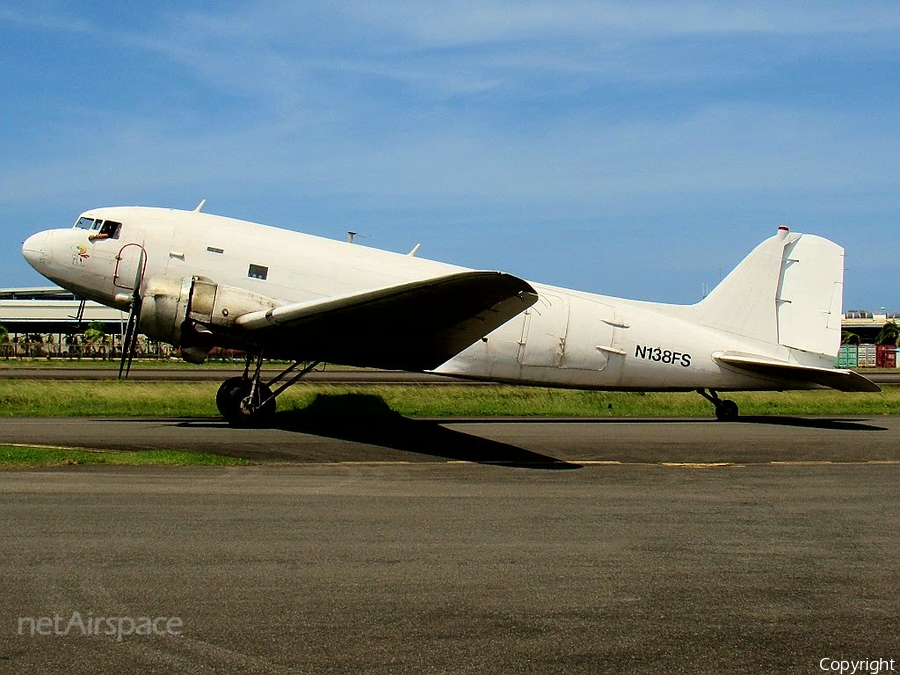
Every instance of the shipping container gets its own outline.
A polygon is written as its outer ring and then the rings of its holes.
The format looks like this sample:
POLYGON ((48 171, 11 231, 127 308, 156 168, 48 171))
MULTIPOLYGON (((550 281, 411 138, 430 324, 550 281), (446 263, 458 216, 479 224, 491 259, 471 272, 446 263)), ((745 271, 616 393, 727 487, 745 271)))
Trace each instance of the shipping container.
POLYGON ((897 352, 897 347, 893 345, 877 345, 876 350, 876 361, 877 367, 884 368, 897 368, 897 352))
POLYGON ((858 367, 863 368, 872 368, 877 367, 877 358, 876 345, 872 344, 862 344, 858 346, 858 367))
POLYGON ((836 367, 843 369, 850 369, 858 367, 858 350, 857 345, 846 344, 841 346, 836 362, 836 367))

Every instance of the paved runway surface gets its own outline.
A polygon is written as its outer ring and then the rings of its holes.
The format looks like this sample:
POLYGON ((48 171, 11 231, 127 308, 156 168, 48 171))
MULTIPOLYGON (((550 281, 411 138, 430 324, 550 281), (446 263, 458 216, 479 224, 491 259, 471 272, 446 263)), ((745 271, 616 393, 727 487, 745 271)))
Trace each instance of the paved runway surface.
POLYGON ((450 420, 405 418, 387 409, 366 415, 318 416, 311 406, 304 411, 277 413, 275 429, 236 429, 215 418, 177 419, 120 418, 0 418, 0 443, 26 443, 128 450, 158 448, 206 451, 232 455, 263 462, 378 462, 468 461, 520 465, 560 465, 602 461, 638 463, 747 463, 813 461, 873 461, 900 460, 900 416, 868 419, 742 417, 740 422, 722 423, 709 419, 492 419, 450 420))
POLYGON ((389 414, 330 422, 279 416, 279 429, 235 431, 210 420, 0 420, 0 441, 129 448, 176 447, 226 451, 265 462, 261 466, 233 468, 87 468, 0 473, 0 516, 4 525, 0 562, 0 672, 337 672, 816 673, 821 659, 893 659, 900 670, 900 484, 900 417, 838 420, 761 418, 723 424, 704 420, 561 422, 407 420, 389 414), (84 636, 76 626, 64 637, 18 634, 20 619, 61 616, 63 628, 75 611, 82 617, 180 617, 182 636, 84 636))

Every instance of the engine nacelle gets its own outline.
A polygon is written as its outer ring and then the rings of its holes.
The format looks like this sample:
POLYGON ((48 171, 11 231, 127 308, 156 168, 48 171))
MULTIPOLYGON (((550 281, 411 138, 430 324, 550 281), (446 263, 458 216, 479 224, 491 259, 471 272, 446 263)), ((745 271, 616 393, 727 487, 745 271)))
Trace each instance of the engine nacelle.
POLYGON ((227 341, 228 334, 236 319, 246 313, 277 307, 280 303, 272 299, 240 288, 217 284, 204 277, 187 277, 181 278, 164 276, 151 278, 145 288, 140 316, 140 330, 152 339, 168 343, 181 348, 184 360, 202 364, 212 347, 227 341))
POLYGON ((148 280, 143 294, 139 323, 140 330, 152 339, 178 346, 181 345, 182 328, 187 318, 188 308, 194 279, 190 277, 183 278, 169 277, 154 277, 148 280))

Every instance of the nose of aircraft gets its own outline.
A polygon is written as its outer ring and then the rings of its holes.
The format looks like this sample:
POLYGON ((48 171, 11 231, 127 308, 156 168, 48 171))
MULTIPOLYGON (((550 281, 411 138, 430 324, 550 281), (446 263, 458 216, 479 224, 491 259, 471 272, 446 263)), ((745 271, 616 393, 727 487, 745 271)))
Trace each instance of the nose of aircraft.
POLYGON ((22 247, 22 251, 23 255, 29 264, 40 272, 40 266, 43 260, 49 252, 49 232, 43 231, 29 237, 24 243, 22 247))

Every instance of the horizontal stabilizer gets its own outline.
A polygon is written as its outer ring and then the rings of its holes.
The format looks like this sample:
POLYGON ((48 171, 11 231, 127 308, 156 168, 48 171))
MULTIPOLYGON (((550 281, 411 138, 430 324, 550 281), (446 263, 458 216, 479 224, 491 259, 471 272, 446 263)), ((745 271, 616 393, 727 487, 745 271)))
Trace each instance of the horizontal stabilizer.
POLYGON ((845 392, 881 392, 880 387, 854 371, 797 364, 757 355, 732 352, 725 352, 714 355, 716 361, 756 374, 781 379, 794 379, 821 385, 845 392))

